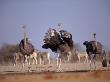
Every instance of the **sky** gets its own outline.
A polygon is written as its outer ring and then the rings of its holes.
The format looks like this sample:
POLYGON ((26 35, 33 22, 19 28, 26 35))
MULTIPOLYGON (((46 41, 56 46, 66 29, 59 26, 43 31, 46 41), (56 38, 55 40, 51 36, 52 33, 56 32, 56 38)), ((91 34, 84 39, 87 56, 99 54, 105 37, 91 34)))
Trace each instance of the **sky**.
POLYGON ((49 27, 53 28, 57 28, 58 23, 62 23, 64 29, 68 31, 72 34, 74 42, 79 44, 82 46, 83 46, 83 42, 88 40, 88 41, 92 40, 92 34, 95 32, 97 34, 96 39, 97 37, 97 41, 101 42, 104 46, 105 48, 110 49, 110 0, 0 0, 0 45, 1 47, 4 43, 13 44, 18 44, 23 37, 22 25, 26 25, 27 28, 26 29, 28 33, 28 36, 31 40, 36 49, 41 50, 45 50, 42 48, 43 42, 43 38, 49 27))

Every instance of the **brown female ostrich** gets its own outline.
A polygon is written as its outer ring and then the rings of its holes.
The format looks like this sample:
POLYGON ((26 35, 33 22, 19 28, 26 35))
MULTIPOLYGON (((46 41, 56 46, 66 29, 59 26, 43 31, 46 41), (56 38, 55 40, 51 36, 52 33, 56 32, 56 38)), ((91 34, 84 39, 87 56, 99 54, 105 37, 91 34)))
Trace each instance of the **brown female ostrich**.
MULTIPOLYGON (((27 38, 26 26, 23 26, 24 37, 25 38, 21 40, 19 46, 20 51, 23 55, 25 60, 23 61, 25 62, 29 56, 30 59, 31 56, 35 54, 35 56, 37 55, 33 52, 35 52, 34 45, 33 47, 32 42, 31 44, 29 38, 27 38)), ((35 58, 34 56, 35 60, 38 60, 35 58)), ((28 60, 28 62, 29 62, 29 61, 28 60)))

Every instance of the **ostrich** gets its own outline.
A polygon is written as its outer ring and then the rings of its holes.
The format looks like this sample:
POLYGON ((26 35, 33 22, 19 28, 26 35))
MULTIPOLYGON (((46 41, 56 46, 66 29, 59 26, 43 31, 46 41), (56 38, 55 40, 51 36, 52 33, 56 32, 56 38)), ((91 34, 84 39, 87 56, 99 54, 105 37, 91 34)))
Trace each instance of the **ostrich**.
MULTIPOLYGON (((37 63, 37 58, 36 60, 37 55, 37 53, 35 51, 34 47, 30 41, 29 37, 28 39, 27 37, 26 26, 23 26, 24 38, 20 41, 19 48, 21 53, 23 54, 24 58, 24 62, 25 64, 25 60, 27 63, 28 57, 30 59, 32 56, 34 58, 36 63, 37 63), (36 57, 34 57, 35 55, 36 57)), ((24 66, 24 64, 22 65, 24 66)))
POLYGON ((93 41, 86 41, 82 44, 86 46, 86 51, 90 58, 90 60, 91 60, 95 59, 97 54, 102 54, 103 48, 102 44, 100 42, 96 41, 96 33, 94 33, 93 36, 94 40, 93 38, 93 41), (91 55, 94 54, 94 56, 92 58, 91 55))
POLYGON ((61 30, 57 32, 54 28, 53 30, 55 30, 51 32, 54 32, 54 36, 48 35, 51 37, 47 38, 44 38, 43 42, 44 40, 44 45, 41 47, 47 49, 49 48, 53 51, 51 52, 59 53, 59 58, 58 59, 59 63, 58 64, 60 68, 61 62, 62 56, 63 58, 65 54, 68 58, 68 60, 69 62, 72 54, 73 46, 73 44, 72 35, 68 32, 64 30, 61 30))
POLYGON ((83 62, 88 62, 88 56, 87 52, 80 52, 76 50, 75 49, 75 54, 78 58, 78 62, 80 63, 80 61, 81 57, 85 57, 85 61, 83 62))
POLYGON ((22 59, 23 58, 21 53, 19 52, 14 52, 13 55, 13 62, 15 67, 18 63, 20 60, 20 64, 22 59))
POLYGON ((42 51, 44 52, 38 51, 37 54, 38 52, 39 64, 43 64, 41 63, 46 64, 46 59, 49 65, 50 63, 51 65, 51 59, 50 55, 52 55, 47 51, 42 51))
MULTIPOLYGON (((86 41, 82 44, 86 46, 86 51, 89 57, 90 61, 90 64, 92 60, 94 63, 95 66, 95 62, 97 54, 99 54, 99 57, 104 57, 107 55, 102 51, 104 51, 103 48, 102 44, 100 42, 96 41, 96 33, 94 33, 93 36, 93 40, 91 41, 86 41)), ((96 70, 96 65, 95 68, 96 70)), ((101 58, 101 59, 102 59, 103 58, 101 58)))

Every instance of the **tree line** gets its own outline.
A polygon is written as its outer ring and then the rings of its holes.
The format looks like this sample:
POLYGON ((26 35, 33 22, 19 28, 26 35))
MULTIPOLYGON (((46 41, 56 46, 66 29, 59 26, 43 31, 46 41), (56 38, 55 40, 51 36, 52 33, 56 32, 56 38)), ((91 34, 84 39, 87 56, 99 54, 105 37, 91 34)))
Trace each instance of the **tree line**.
POLYGON ((14 52, 19 52, 20 51, 19 48, 19 44, 6 44, 6 43, 2 45, 0 49, 0 64, 7 63, 9 63, 11 61, 13 60, 11 60, 13 56, 12 56, 14 52))

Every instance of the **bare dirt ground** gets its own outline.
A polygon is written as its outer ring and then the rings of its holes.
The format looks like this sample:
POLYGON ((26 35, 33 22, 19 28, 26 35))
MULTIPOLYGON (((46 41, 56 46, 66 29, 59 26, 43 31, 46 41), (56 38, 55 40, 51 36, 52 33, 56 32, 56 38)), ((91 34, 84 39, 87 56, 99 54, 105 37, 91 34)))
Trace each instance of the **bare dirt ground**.
POLYGON ((90 69, 90 64, 88 63, 82 63, 62 64, 61 67, 61 71, 57 72, 58 70, 56 69, 58 69, 56 65, 55 64, 45 65, 39 65, 25 66, 23 69, 21 65, 14 66, 10 65, 4 65, 0 66, 0 82, 110 82, 110 65, 107 66, 109 67, 102 67, 101 63, 99 62, 96 63, 96 67, 96 68, 94 68, 95 66, 93 65, 91 65, 91 72, 90 69), (29 68, 30 70, 32 72, 29 72, 29 68))
POLYGON ((25 73, 21 74, 23 73, 17 74, 4 74, 0 75, 0 82, 110 82, 110 71, 102 71, 98 70, 100 71, 88 72, 74 72, 60 73, 48 73, 50 72, 41 74, 37 74, 33 73, 35 74, 26 73, 25 75, 25 73))

